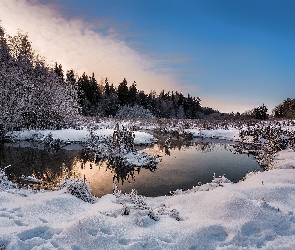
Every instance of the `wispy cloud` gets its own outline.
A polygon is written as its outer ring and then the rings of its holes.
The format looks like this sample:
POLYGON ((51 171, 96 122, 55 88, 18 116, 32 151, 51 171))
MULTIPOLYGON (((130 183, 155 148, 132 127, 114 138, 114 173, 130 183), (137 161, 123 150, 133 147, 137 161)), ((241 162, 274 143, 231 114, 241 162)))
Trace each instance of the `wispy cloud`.
POLYGON ((23 33, 28 33, 30 39, 37 54, 45 57, 47 61, 52 63, 57 62, 63 65, 64 70, 73 68, 78 74, 82 74, 84 71, 88 74, 95 73, 97 79, 108 77, 115 84, 120 82, 125 78, 130 82, 137 81, 139 88, 148 91, 153 89, 159 91, 162 89, 177 89, 175 76, 169 67, 165 68, 161 60, 152 58, 146 53, 141 52, 124 40, 120 34, 116 32, 116 27, 111 27, 112 21, 96 20, 90 23, 81 18, 71 19, 64 17, 61 11, 63 6, 48 3, 48 1, 28 0, 0 0, 0 19, 7 33, 12 35, 16 33, 19 28, 23 33))

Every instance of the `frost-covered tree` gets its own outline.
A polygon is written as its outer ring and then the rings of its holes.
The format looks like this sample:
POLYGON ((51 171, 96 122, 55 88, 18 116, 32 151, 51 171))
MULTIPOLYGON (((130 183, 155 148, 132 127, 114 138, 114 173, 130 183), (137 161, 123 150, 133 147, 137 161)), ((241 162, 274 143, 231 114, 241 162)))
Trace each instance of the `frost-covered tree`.
POLYGON ((2 126, 6 129, 15 129, 23 127, 30 128, 56 128, 73 123, 78 115, 78 107, 77 102, 70 93, 72 92, 69 87, 61 83, 60 78, 51 66, 46 64, 45 60, 35 54, 26 34, 24 35, 19 32, 14 36, 7 36, 1 26, 0 28, 0 37, 1 47, 0 51, 1 55, 0 80, 0 98, 1 96, 0 119, 2 126))

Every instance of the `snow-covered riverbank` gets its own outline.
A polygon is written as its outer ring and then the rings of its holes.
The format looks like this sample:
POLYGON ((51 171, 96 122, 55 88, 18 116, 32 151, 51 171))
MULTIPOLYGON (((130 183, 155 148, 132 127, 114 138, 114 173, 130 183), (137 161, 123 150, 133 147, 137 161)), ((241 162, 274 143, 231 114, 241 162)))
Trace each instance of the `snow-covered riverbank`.
MULTIPOLYGON (((284 150, 277 154, 273 165, 276 169, 251 175, 244 181, 235 184, 214 182, 185 192, 177 192, 177 195, 148 198, 137 195, 106 195, 99 199, 93 204, 87 203, 67 193, 63 190, 33 193, 27 190, 8 189, 0 192, 0 248, 13 249, 259 249, 295 249, 295 180, 294 175, 295 159, 294 150, 284 150)), ((235 140, 237 134, 232 131, 213 130, 211 133, 227 139, 235 140)), ((64 140, 74 139, 76 135, 69 133, 70 139, 63 130, 64 140)), ((137 137, 142 139, 141 135, 151 137, 145 131, 137 137)), ((109 133, 106 129, 100 133, 109 133)), ((77 138, 81 130, 77 130, 77 138)))
MULTIPOLYGON (((90 131, 85 128, 80 130, 74 129, 50 130, 32 130, 16 131, 7 133, 7 135, 16 140, 38 140, 42 141, 45 137, 51 134, 53 139, 59 139, 64 142, 85 142, 90 133, 90 131)), ((157 141, 155 137, 147 132, 134 131, 135 138, 134 143, 138 145, 143 144, 148 144, 153 143, 157 141)), ((103 128, 99 129, 91 130, 101 138, 112 136, 114 129, 103 128)))

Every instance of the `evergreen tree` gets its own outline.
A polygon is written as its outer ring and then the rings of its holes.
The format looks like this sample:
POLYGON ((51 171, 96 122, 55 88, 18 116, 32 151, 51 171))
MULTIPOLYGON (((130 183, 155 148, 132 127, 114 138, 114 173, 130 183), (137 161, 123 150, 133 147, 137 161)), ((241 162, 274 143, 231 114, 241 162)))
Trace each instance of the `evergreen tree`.
POLYGON ((273 109, 273 113, 275 117, 280 118, 285 118, 290 119, 295 118, 295 99, 287 98, 288 99, 284 100, 282 104, 280 104, 273 109))
POLYGON ((104 92, 106 96, 109 96, 111 92, 110 89, 110 87, 108 79, 106 77, 105 81, 104 92))
POLYGON ((132 105, 130 106, 134 106, 136 103, 138 91, 137 90, 136 83, 135 80, 129 88, 129 103, 132 105))
POLYGON ((57 61, 55 64, 54 71, 56 74, 61 83, 64 83, 64 72, 62 68, 62 66, 60 63, 58 66, 57 61))
POLYGON ((88 116, 95 116, 100 115, 99 105, 101 100, 102 94, 100 91, 99 87, 95 78, 94 73, 93 73, 91 77, 88 77, 84 72, 82 76, 78 79, 78 100, 80 105, 82 109, 82 114, 88 116))
POLYGON ((267 112, 268 110, 264 104, 261 106, 259 106, 253 110, 253 115, 256 119, 265 120, 269 117, 268 116, 267 112))
POLYGON ((124 78, 122 82, 119 84, 117 92, 120 105, 122 106, 130 104, 129 103, 129 92, 127 84, 127 80, 124 78))

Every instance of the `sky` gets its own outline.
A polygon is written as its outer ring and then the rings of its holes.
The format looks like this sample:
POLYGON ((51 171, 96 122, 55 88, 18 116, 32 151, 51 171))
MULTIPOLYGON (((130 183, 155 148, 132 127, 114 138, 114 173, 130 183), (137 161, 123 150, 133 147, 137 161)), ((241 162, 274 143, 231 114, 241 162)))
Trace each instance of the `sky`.
POLYGON ((202 106, 208 106, 223 112, 244 112, 264 103, 270 111, 288 97, 294 98, 295 90, 295 1, 287 0, 159 0, 138 1, 129 0, 0 0, 0 20, 7 33, 11 35, 16 34, 18 29, 28 34, 36 53, 45 57, 49 63, 59 62, 64 70, 73 69, 79 76, 84 72, 89 75, 94 72, 97 80, 108 78, 116 87, 125 77, 129 85, 135 80, 139 89, 149 93, 151 89, 159 92, 163 89, 167 91, 176 91, 200 97, 202 106))

